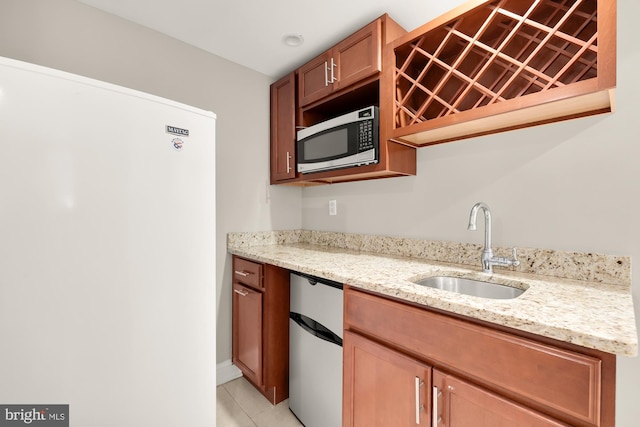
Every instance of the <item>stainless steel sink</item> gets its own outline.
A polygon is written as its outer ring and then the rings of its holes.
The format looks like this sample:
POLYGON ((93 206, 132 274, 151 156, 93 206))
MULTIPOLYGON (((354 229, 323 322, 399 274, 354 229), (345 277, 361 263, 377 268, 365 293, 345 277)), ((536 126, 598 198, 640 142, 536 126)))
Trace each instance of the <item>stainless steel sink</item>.
POLYGON ((495 299, 512 299, 517 297, 522 294, 525 290, 505 285, 463 278, 443 276, 434 276, 415 282, 416 284, 452 292, 484 298, 495 299))

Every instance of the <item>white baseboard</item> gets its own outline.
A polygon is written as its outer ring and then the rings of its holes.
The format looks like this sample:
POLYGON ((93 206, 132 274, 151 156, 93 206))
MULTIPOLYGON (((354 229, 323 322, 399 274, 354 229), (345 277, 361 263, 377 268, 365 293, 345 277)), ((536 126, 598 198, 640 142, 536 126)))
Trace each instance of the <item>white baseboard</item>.
POLYGON ((217 364, 216 379, 217 385, 223 384, 242 376, 242 373, 239 368, 232 364, 231 360, 227 360, 217 364))

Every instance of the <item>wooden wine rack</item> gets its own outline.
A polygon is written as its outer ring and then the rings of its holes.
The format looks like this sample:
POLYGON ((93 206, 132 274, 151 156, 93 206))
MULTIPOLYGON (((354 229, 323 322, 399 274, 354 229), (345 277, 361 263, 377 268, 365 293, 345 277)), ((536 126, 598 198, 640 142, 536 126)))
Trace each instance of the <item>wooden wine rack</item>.
POLYGON ((615 0, 476 0, 468 3, 410 33, 393 43, 385 60, 392 62, 391 86, 393 103, 392 114, 392 138, 413 145, 426 145, 570 118, 611 111, 613 90, 615 83, 615 0))

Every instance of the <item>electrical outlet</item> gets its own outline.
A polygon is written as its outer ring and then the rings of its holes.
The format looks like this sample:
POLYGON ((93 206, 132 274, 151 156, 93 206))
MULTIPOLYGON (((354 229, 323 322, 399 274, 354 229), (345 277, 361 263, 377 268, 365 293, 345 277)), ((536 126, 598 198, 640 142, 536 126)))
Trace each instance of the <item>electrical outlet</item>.
POLYGON ((329 215, 332 216, 337 215, 337 201, 335 200, 330 200, 329 203, 329 215))

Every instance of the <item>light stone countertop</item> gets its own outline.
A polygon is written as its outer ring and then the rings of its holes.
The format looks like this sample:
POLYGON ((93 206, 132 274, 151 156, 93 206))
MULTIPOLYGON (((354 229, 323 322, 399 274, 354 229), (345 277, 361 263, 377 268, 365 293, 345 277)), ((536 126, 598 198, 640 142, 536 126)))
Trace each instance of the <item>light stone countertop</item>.
POLYGON ((421 258, 385 254, 306 242, 302 239, 280 239, 247 243, 246 233, 231 233, 228 237, 227 249, 230 253, 258 261, 340 282, 366 290, 542 336, 623 356, 637 356, 638 343, 635 318, 630 286, 536 275, 525 272, 516 272, 495 268, 493 276, 480 272, 478 257, 478 267, 435 261, 421 258), (514 299, 502 300, 479 298, 417 285, 411 282, 427 277, 438 275, 465 277, 505 284, 527 289, 522 295, 514 299))

